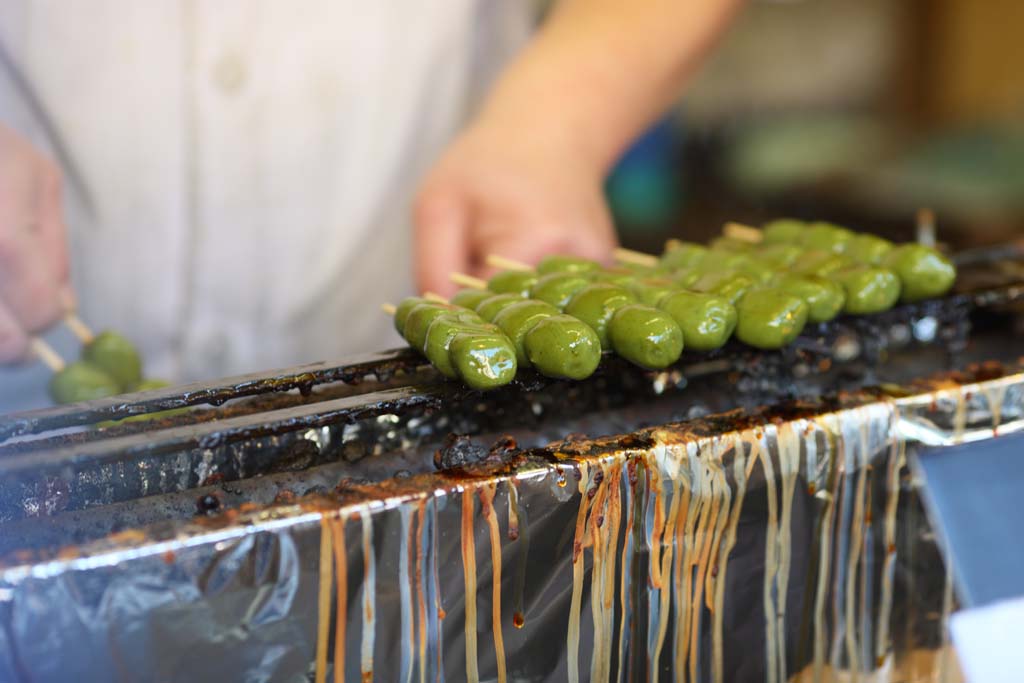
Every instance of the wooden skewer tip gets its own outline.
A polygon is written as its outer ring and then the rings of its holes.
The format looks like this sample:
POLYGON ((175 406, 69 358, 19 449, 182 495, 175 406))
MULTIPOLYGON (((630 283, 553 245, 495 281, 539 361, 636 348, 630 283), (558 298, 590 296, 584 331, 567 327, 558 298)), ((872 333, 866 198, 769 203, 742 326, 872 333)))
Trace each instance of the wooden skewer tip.
POLYGON ((388 303, 382 303, 381 306, 381 310, 385 313, 392 316, 397 312, 397 308, 395 305, 388 303))
POLYGON ((448 303, 448 299, 434 292, 430 291, 425 291, 421 297, 429 301, 440 303, 448 303))
POLYGON ((91 329, 76 315, 74 311, 69 311, 64 318, 64 323, 79 340, 82 344, 89 344, 96 338, 91 329))
POLYGON ((463 273, 454 272, 450 274, 450 279, 453 283, 470 288, 483 290, 487 288, 487 284, 486 281, 463 273))
POLYGON ((624 263, 650 267, 656 266, 659 262, 658 258, 653 255, 624 248, 616 248, 613 252, 614 258, 618 261, 624 263))
POLYGON ((759 243, 763 241, 763 232, 758 228, 736 222, 727 222, 723 227, 723 235, 728 238, 751 243, 759 243))
POLYGON ((488 254, 485 259, 486 264, 492 267, 507 270, 513 270, 532 271, 533 267, 526 263, 494 254, 488 254))

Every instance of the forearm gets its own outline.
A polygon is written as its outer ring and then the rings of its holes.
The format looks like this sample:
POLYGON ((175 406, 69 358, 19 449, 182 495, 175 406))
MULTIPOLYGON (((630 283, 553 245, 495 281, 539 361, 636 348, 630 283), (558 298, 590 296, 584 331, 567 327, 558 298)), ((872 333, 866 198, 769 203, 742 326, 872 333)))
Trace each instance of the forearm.
POLYGON ((534 130, 539 134, 558 138, 558 142, 584 156, 602 174, 611 166, 627 145, 677 97, 703 57, 743 0, 562 0, 527 48, 505 72, 484 107, 482 120, 534 130))

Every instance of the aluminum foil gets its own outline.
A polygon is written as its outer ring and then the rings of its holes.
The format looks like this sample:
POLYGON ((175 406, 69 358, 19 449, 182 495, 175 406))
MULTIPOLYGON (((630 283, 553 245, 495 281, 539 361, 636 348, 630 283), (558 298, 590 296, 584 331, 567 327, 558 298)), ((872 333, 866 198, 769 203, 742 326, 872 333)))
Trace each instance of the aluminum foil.
POLYGON ((340 494, 115 535, 52 557, 0 567, 0 681, 112 680, 383 681, 790 681, 950 681, 958 677, 945 623, 956 602, 905 464, 913 447, 996 437, 1024 426, 1024 375, 1014 374, 982 381, 934 385, 898 398, 858 395, 836 403, 755 414, 705 418, 592 441, 571 439, 489 464, 394 481, 387 487, 351 487, 340 494))

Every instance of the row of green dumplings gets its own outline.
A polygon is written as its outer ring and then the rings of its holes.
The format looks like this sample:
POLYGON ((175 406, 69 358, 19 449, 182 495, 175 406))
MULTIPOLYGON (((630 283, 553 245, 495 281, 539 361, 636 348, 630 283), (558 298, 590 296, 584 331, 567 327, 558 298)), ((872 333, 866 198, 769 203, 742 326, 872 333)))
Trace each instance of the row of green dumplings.
POLYGON ((394 316, 397 330, 447 376, 461 379, 474 388, 488 388, 509 382, 519 367, 533 367, 547 376, 577 379, 585 378, 598 366, 601 350, 609 350, 644 368, 657 369, 673 364, 685 348, 706 351, 721 347, 733 334, 742 342, 761 349, 778 349, 792 342, 808 322, 825 322, 841 314, 869 314, 889 309, 899 300, 912 301, 944 294, 951 287, 956 269, 936 250, 917 244, 897 246, 874 235, 859 235, 835 225, 782 220, 766 225, 757 243, 723 237, 708 245, 674 242, 661 258, 639 266, 635 264, 606 269, 594 262, 568 256, 548 256, 533 269, 512 269, 494 275, 483 289, 463 289, 447 304, 412 298, 402 302, 394 316))

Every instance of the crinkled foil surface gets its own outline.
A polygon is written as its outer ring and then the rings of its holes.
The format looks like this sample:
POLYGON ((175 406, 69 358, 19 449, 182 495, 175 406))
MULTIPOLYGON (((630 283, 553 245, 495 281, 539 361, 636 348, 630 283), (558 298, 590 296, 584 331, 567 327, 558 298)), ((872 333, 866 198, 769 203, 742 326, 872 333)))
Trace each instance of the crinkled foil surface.
POLYGON ((929 681, 959 679, 945 624, 954 603, 951 585, 906 468, 907 454, 919 446, 996 437, 1024 426, 1024 375, 1016 374, 974 383, 938 385, 901 398, 864 398, 830 412, 744 420, 701 419, 593 441, 566 441, 498 465, 410 477, 382 496, 345 495, 245 512, 220 521, 185 524, 174 538, 159 540, 140 532, 126 532, 45 561, 0 568, 0 681, 360 681, 641 681, 929 681))

